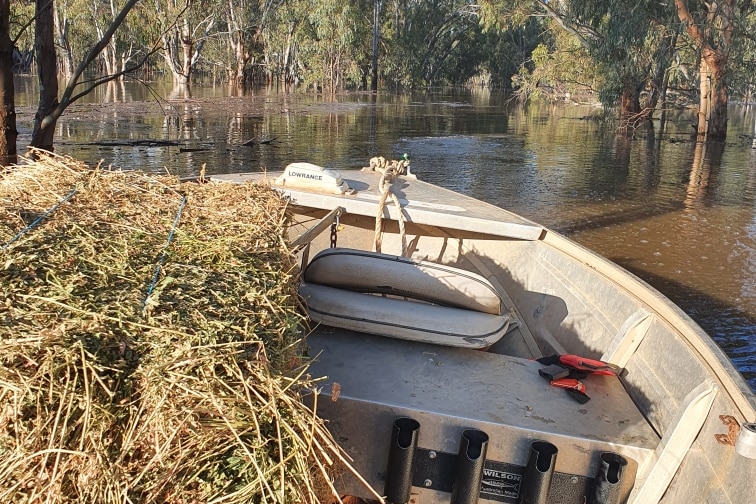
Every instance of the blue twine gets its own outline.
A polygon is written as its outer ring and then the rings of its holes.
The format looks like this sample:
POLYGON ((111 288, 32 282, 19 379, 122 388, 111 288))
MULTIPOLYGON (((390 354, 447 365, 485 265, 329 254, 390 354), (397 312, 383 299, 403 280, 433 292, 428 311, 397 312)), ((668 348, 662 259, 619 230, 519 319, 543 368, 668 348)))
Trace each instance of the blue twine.
POLYGON ((67 201, 76 194, 77 190, 75 187, 69 194, 56 204, 34 220, 33 222, 23 229, 18 233, 8 242, 4 245, 1 250, 5 250, 27 232, 34 228, 53 212, 61 205, 67 201))
POLYGON ((183 210, 187 201, 187 197, 185 195, 182 200, 171 230, 168 236, 167 241, 163 249, 161 257, 155 270, 151 284, 149 288, 143 304, 143 313, 146 309, 147 303, 158 281, 162 267, 167 255, 167 250, 171 243, 183 210))

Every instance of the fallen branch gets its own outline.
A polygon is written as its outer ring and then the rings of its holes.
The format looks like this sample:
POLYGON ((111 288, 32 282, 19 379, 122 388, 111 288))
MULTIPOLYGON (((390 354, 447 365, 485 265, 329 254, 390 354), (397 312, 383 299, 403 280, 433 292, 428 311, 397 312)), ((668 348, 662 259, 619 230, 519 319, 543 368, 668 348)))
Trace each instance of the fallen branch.
POLYGON ((275 137, 259 139, 256 137, 242 143, 241 145, 244 146, 253 146, 257 144, 263 145, 264 144, 270 144, 277 140, 278 138, 279 137, 275 137))

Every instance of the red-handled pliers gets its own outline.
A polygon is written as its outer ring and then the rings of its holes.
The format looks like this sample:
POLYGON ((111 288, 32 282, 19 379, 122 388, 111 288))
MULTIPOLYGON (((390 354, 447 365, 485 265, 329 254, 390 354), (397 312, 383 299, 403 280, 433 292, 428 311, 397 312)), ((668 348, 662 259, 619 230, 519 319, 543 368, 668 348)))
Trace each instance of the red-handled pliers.
POLYGON ((558 358, 559 363, 569 368, 593 374, 616 376, 621 372, 621 368, 618 366, 613 364, 598 360, 591 359, 571 354, 564 355, 559 355, 558 358))
POLYGON ((621 368, 616 365, 602 361, 571 354, 566 354, 562 355, 556 354, 555 355, 544 357, 537 359, 538 362, 545 365, 557 364, 575 371, 591 374, 606 375, 616 376, 621 372, 621 368))
POLYGON ((586 393, 586 388, 584 384, 577 379, 569 378, 562 378, 557 380, 552 380, 550 383, 551 385, 559 388, 563 388, 576 400, 582 404, 587 402, 591 399, 586 393))

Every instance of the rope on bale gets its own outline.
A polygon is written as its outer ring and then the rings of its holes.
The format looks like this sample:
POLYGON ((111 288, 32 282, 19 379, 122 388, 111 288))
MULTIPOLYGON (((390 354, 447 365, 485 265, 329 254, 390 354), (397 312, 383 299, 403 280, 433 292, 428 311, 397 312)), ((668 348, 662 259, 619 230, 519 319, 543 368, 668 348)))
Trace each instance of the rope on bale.
POLYGON ((143 312, 146 312, 148 303, 158 281, 160 272, 167 256, 167 250, 171 243, 176 229, 182 213, 187 201, 187 197, 184 196, 181 202, 176 216, 174 220, 173 225, 170 231, 165 245, 163 248, 161 256, 155 269, 151 284, 149 288, 143 304, 143 312))
POLYGON ((34 228, 38 225, 64 203, 74 196, 77 192, 77 188, 74 188, 70 193, 52 207, 39 216, 25 228, 19 232, 0 249, 4 251, 5 250, 22 236, 26 233, 34 228))

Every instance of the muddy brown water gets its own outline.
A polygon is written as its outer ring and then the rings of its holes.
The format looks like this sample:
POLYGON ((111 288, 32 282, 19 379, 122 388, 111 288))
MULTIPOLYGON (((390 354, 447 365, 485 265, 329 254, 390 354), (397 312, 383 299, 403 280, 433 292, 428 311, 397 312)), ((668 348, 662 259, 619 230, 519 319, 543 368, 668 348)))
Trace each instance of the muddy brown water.
MULTIPOLYGON (((567 103, 523 106, 511 103, 505 96, 482 89, 409 94, 382 94, 346 93, 327 97, 268 88, 240 92, 197 82, 189 92, 164 83, 152 83, 150 88, 129 82, 100 89, 85 102, 75 104, 57 123, 56 150, 91 163, 102 162, 119 167, 194 176, 206 164, 208 174, 281 168, 290 161, 304 160, 344 170, 360 168, 374 155, 396 158, 407 152, 411 157, 413 173, 426 180, 509 209, 564 234, 626 268, 668 296, 704 328, 722 348, 756 391, 756 111, 747 107, 731 107, 729 139, 723 144, 702 144, 691 141, 691 112, 673 114, 662 133, 638 133, 632 140, 617 134, 616 128, 592 119, 599 111, 594 107, 567 103)), ((19 77, 16 88, 21 146, 29 140, 36 89, 32 79, 19 77)))

